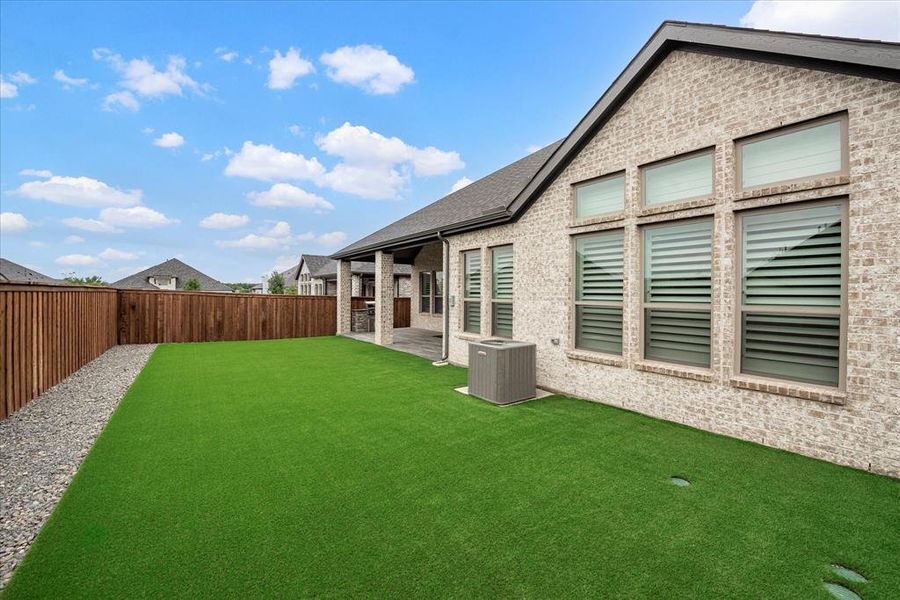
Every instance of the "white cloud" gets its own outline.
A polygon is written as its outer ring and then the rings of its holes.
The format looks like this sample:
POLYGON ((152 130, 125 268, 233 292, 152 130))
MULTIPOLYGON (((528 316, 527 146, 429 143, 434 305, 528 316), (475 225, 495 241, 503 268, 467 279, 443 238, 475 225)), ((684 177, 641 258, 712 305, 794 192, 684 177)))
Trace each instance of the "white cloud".
POLYGON ((65 205, 87 207, 118 206, 129 206, 139 204, 142 196, 142 191, 138 189, 125 191, 112 187, 101 181, 87 177, 76 177, 52 176, 42 181, 33 181, 24 183, 11 193, 33 199, 44 200, 65 205))
POLYGON ((324 185, 336 191, 353 195, 368 199, 383 200, 397 199, 409 180, 408 175, 402 174, 395 169, 388 167, 367 165, 359 166, 340 163, 322 177, 320 181, 324 185))
POLYGON ((443 151, 433 147, 419 148, 408 144, 396 137, 386 137, 363 126, 355 126, 345 122, 342 126, 316 139, 316 144, 326 153, 340 157, 344 161, 321 178, 321 183, 338 191, 372 199, 396 199, 409 179, 410 167, 417 176, 431 176, 445 174, 465 167, 458 153, 443 151))
POLYGON ((209 215, 201 220, 199 224, 201 228, 212 229, 226 229, 235 228, 247 225, 251 219, 247 215, 227 214, 218 212, 209 215))
POLYGON ((77 78, 71 77, 65 74, 64 70, 60 69, 54 70, 53 78, 62 84, 65 89, 68 89, 74 87, 82 87, 88 84, 89 80, 86 78, 77 78))
POLYGON ((26 168, 21 170, 18 174, 25 177, 35 177, 48 178, 53 176, 52 172, 48 170, 42 170, 26 168))
POLYGON ((335 231, 323 234, 316 237, 316 242, 321 245, 326 246, 331 246, 340 244, 346 241, 347 237, 345 233, 341 231, 335 231))
POLYGON ((183 136, 176 132, 169 132, 163 134, 158 138, 153 141, 153 145, 164 148, 176 148, 181 146, 184 144, 185 140, 183 136))
POLYGON ((288 131, 296 137, 301 137, 306 134, 304 129, 301 125, 295 124, 291 124, 293 125, 288 126, 288 131))
POLYGON ((31 85, 37 82, 37 80, 29 74, 20 70, 9 75, 9 79, 14 83, 20 85, 31 85))
POLYGON ((215 53, 218 57, 220 59, 226 62, 231 62, 239 57, 239 53, 235 51, 229 50, 223 47, 215 48, 215 53))
POLYGON ((4 77, 0 74, 0 98, 7 99, 14 98, 18 96, 18 86, 13 83, 6 81, 4 77))
MULTIPOLYGON (((281 272, 293 267, 296 266, 299 261, 298 256, 289 254, 287 255, 281 255, 276 258, 272 267, 268 272, 274 271, 281 272)), ((292 282, 286 282, 286 285, 292 285, 292 282)))
POLYGON ((86 242, 83 237, 76 235, 68 235, 63 241, 68 244, 78 244, 86 242))
POLYGON ((11 212, 2 212, 0 215, 0 232, 5 233, 19 233, 28 230, 32 225, 23 214, 11 212))
MULTIPOLYGON (((119 85, 127 91, 146 98, 161 98, 168 95, 183 96, 186 89, 198 95, 213 88, 207 84, 197 82, 184 72, 188 62, 181 56, 170 56, 164 70, 160 71, 148 60, 143 58, 127 60, 105 48, 99 48, 92 51, 94 59, 108 62, 121 77, 119 85)), ((131 110, 137 110, 139 104, 133 95, 125 96, 120 94, 107 95, 103 106, 107 108, 117 103, 131 110)))
POLYGON ((140 106, 140 102, 136 98, 130 91, 123 91, 109 94, 104 99, 102 105, 102 110, 110 112, 119 107, 129 110, 133 112, 139 110, 140 106))
POLYGON ((147 135, 153 134, 155 131, 155 129, 150 127, 146 127, 142 129, 142 133, 143 133, 147 135))
POLYGON ((99 257, 106 260, 134 260, 140 257, 138 253, 123 251, 107 247, 106 249, 99 253, 99 257))
POLYGON ((222 156, 232 156, 234 153, 229 147, 225 146, 223 148, 215 151, 214 152, 204 153, 201 156, 201 161, 206 162, 216 159, 222 156))
POLYGON ((327 66, 327 76, 336 82, 346 83, 362 89, 372 94, 394 94, 404 85, 414 81, 414 70, 403 64, 395 57, 380 47, 367 45, 358 46, 344 46, 331 53, 323 53, 320 58, 321 62, 327 66))
POLYGON ((268 236, 253 234, 249 234, 237 240, 216 241, 216 245, 221 248, 236 248, 252 250, 281 250, 288 249, 294 241, 289 238, 279 238, 268 236))
POLYGON ((121 233, 122 230, 102 221, 95 219, 88 219, 76 217, 62 219, 62 223, 71 228, 98 233, 121 233))
POLYGON ((900 40, 900 2, 892 1, 867 1, 855 0, 833 1, 810 1, 800 2, 780 0, 761 0, 755 2, 739 22, 742 26, 770 30, 896 41, 900 40))
POLYGON ((272 59, 268 62, 270 71, 268 81, 268 87, 271 89, 288 89, 293 87, 296 79, 314 72, 314 65, 308 60, 301 57, 299 50, 292 47, 283 55, 277 49, 272 59))
POLYGON ((277 238, 288 238, 291 234, 291 229, 290 224, 285 221, 278 221, 270 228, 264 231, 265 235, 277 238))
POLYGON ((267 207, 289 207, 312 208, 322 210, 334 210, 333 205, 320 196, 306 191, 293 185, 285 183, 276 183, 269 190, 261 192, 250 192, 246 195, 250 203, 256 206, 267 207))
POLYGON ((55 261, 57 264, 65 266, 88 266, 93 265, 99 262, 97 258, 89 255, 79 254, 71 254, 58 257, 55 261))
POLYGON ((467 177, 462 177, 453 184, 451 188, 451 193, 459 190, 467 186, 472 183, 472 180, 467 177))
POLYGON ((178 220, 169 218, 162 213, 143 206, 137 206, 129 208, 106 208, 100 211, 100 221, 114 227, 137 228, 145 229, 161 227, 172 224, 178 223, 178 220))
POLYGON ((32 241, 28 242, 29 246, 36 248, 45 248, 49 246, 46 242, 34 240, 35 241, 32 241))
POLYGON ((232 157, 225 169, 224 173, 229 176, 238 176, 268 181, 273 180, 313 180, 324 174, 325 169, 315 157, 308 159, 301 154, 281 151, 273 146, 264 144, 255 144, 251 141, 245 141, 240 151, 232 157))

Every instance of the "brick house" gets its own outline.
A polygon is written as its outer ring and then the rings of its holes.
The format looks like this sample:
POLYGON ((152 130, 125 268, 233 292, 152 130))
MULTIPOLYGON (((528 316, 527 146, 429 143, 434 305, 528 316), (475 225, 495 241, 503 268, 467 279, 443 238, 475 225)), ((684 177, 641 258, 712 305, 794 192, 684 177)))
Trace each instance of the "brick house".
MULTIPOLYGON (((375 261, 376 299, 385 299, 394 262, 412 265, 412 326, 443 331, 446 354, 451 363, 466 364, 468 341, 493 335, 536 343, 538 384, 544 388, 855 467, 900 477, 900 152, 900 44, 665 22, 567 137, 450 195, 337 252, 338 332, 349 330, 350 261, 375 261), (436 292, 447 315, 434 313, 436 292)), ((391 344, 391 302, 377 302, 376 342, 391 344)))

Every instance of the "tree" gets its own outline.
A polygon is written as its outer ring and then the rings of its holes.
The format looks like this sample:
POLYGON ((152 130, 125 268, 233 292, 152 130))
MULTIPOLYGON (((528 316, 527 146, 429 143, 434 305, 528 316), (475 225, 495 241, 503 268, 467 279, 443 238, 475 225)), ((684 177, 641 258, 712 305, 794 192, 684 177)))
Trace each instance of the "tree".
POLYGON ((201 286, 199 282, 196 278, 189 278, 185 283, 183 287, 184 290, 193 291, 200 290, 201 286))
POLYGON ((271 294, 285 294, 285 284, 283 275, 274 270, 268 281, 268 292, 271 294))
POLYGON ((69 283, 76 285, 94 286, 99 287, 104 287, 108 285, 99 275, 94 275, 86 277, 76 277, 74 273, 75 272, 64 275, 64 280, 69 283))
POLYGON ((226 283, 227 286, 231 288, 234 292, 239 293, 252 293, 254 285, 253 283, 226 283))
POLYGON ((285 292, 284 293, 288 295, 297 295, 298 293, 298 289, 296 285, 292 285, 285 288, 285 292))

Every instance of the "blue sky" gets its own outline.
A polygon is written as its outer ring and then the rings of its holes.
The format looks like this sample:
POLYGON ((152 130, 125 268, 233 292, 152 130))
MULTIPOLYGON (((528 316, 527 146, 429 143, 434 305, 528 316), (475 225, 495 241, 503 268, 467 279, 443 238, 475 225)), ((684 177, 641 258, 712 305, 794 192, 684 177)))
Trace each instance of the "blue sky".
POLYGON ((896 4, 841 13, 746 3, 535 3, 395 4, 191 3, 97 4, 4 2, 0 7, 0 202, 3 214, 0 254, 50 275, 99 273, 109 282, 175 255, 221 281, 254 281, 274 267, 287 268, 303 252, 328 253, 448 193, 457 182, 476 179, 568 133, 665 18, 753 26, 888 38, 897 37, 896 4))

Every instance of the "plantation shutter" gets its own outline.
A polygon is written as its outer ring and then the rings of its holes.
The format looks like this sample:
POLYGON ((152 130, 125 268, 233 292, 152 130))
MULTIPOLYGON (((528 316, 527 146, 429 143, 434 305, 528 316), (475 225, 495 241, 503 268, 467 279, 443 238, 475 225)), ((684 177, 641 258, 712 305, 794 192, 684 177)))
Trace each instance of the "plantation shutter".
POLYGON ((839 383, 840 353, 840 314, 842 299, 842 206, 834 204, 799 209, 770 211, 742 217, 742 320, 741 363, 742 372, 835 386, 839 383), (776 307, 776 311, 760 311, 761 307, 776 307))
POLYGON ((464 253, 464 298, 481 298, 481 256, 480 251, 473 251, 464 253))
POLYGON ((622 231, 601 234, 576 238, 576 300, 585 300, 615 302, 621 302, 623 294, 623 247, 624 235, 622 231))
POLYGON ((622 355, 622 313, 624 257, 624 233, 620 230, 578 237, 575 242, 576 256, 576 290, 575 343, 577 348, 622 355))
POLYGON ((464 252, 464 287, 463 328, 465 332, 474 333, 480 333, 481 309, 481 304, 479 300, 469 300, 481 298, 481 254, 480 250, 464 252))
POLYGON ((513 292, 513 246, 495 247, 492 252, 492 335, 506 337, 512 337, 513 329, 513 308, 512 304, 513 292))
POLYGON ((583 218, 624 210, 625 182, 624 174, 613 177, 577 185, 575 190, 576 194, 576 218, 583 218))
POLYGON ((712 231, 710 221, 701 221, 680 225, 646 229, 645 244, 645 300, 649 303, 696 303, 709 304, 711 297, 711 265, 712 231))
POLYGON ((820 125, 787 132, 780 135, 746 143, 741 146, 741 185, 746 188, 779 182, 805 178, 842 171, 842 121, 833 121, 820 125))
POLYGON ((422 272, 420 275, 420 312, 427 313, 431 313, 431 272, 422 272))
POLYGON ((493 249, 493 268, 492 277, 493 299, 512 299, 513 295, 513 250, 511 246, 506 246, 493 249))
POLYGON ((713 188, 713 155, 711 151, 693 157, 664 163, 659 165, 643 168, 644 196, 644 204, 648 206, 705 196, 712 194, 713 188))
POLYGON ((704 220, 675 225, 645 229, 644 300, 644 357, 650 359, 706 367, 710 365, 710 320, 712 245, 712 220, 704 220))

